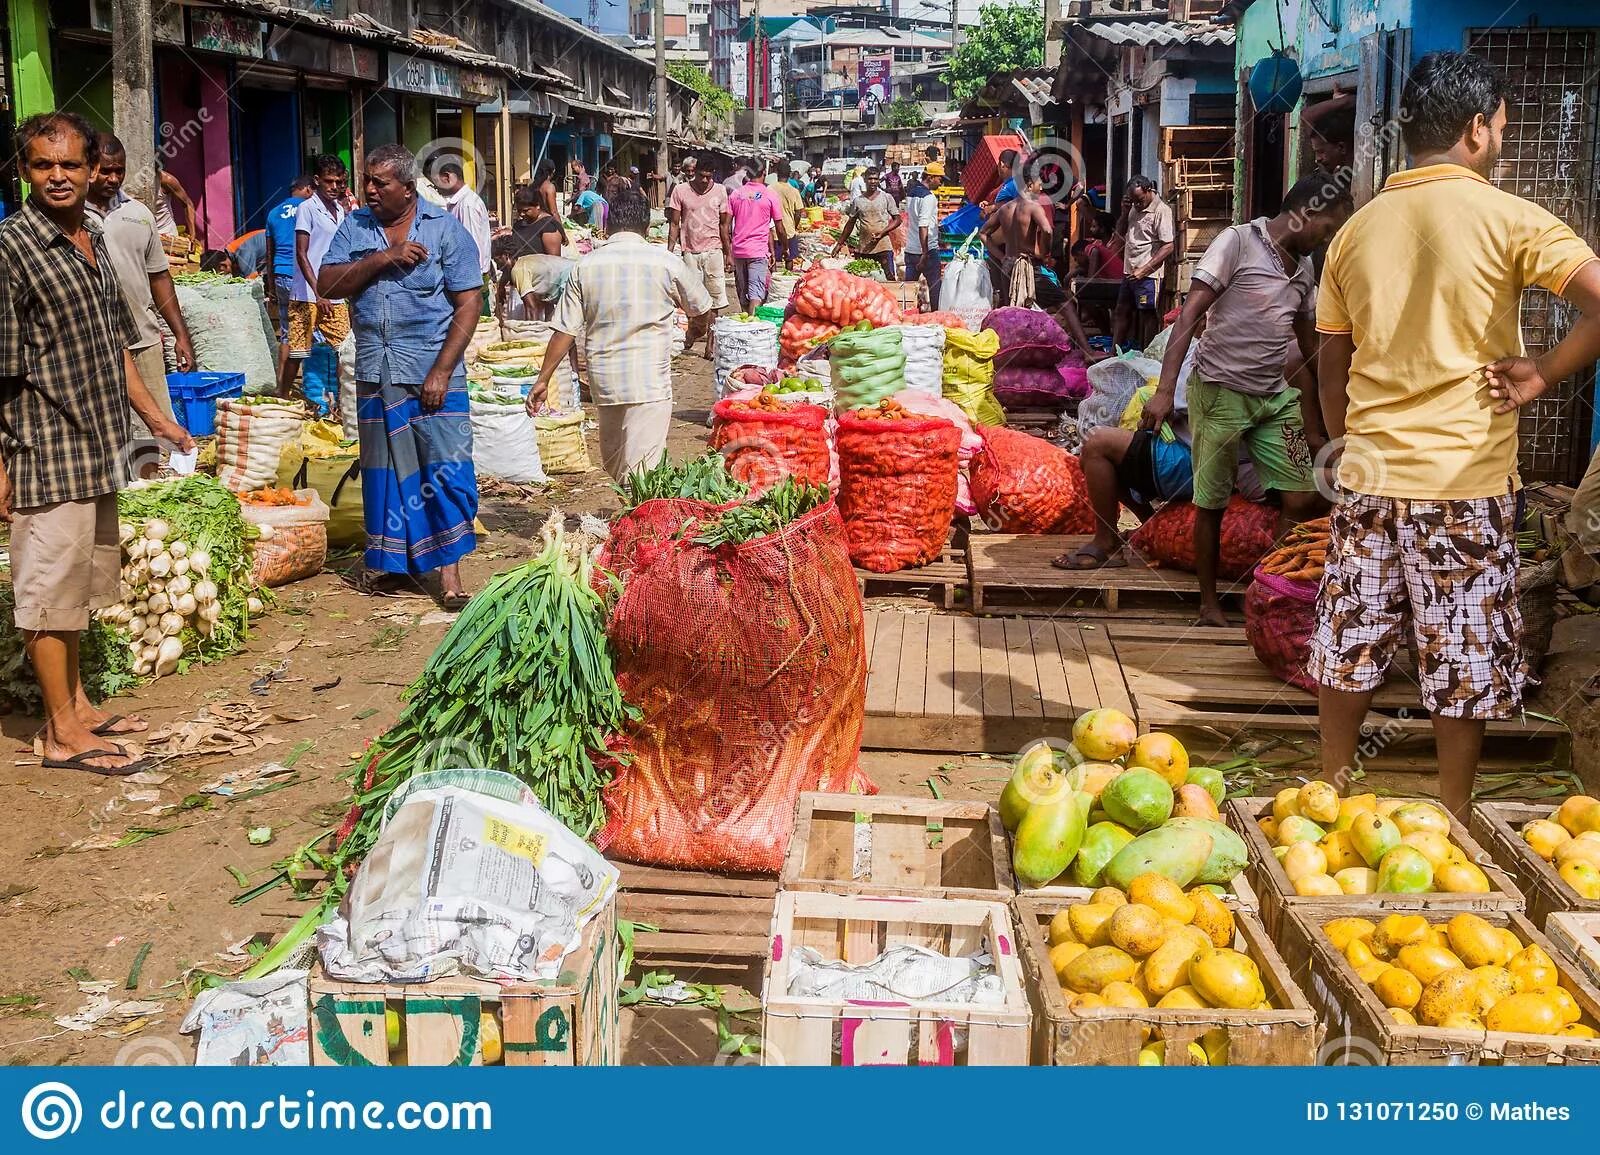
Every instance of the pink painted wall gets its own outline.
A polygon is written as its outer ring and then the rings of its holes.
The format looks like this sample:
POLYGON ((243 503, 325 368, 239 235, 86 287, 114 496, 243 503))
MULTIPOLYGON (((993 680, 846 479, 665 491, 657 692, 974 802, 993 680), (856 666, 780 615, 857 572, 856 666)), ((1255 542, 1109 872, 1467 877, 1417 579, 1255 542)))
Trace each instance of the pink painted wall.
POLYGON ((164 164, 195 201, 205 248, 221 247, 233 238, 235 225, 227 67, 213 63, 196 64, 177 56, 167 55, 159 61, 161 97, 158 145, 164 164))

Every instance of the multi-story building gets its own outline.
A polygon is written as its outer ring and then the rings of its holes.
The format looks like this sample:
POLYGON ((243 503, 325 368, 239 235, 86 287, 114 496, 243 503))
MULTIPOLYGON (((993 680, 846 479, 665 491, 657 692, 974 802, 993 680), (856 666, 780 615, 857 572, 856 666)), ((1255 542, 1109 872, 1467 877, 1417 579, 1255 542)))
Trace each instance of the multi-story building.
MULTIPOLYGON (((664 8, 664 36, 669 49, 707 51, 711 0, 660 0, 664 8)), ((630 12, 630 28, 635 41, 654 41, 655 0, 632 0, 630 12)))

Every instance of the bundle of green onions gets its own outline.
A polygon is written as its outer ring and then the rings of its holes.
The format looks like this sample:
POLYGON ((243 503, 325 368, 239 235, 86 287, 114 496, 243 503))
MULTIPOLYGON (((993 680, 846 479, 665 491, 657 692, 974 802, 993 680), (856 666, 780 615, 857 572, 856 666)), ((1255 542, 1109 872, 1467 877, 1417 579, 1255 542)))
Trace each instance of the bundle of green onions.
POLYGON ((615 487, 624 504, 624 513, 649 500, 674 498, 703 500, 715 504, 722 504, 742 498, 748 494, 748 487, 728 474, 725 460, 721 454, 711 453, 674 465, 665 453, 651 466, 638 465, 615 487))
POLYGON ((395 725, 374 743, 370 756, 355 773, 353 802, 361 811, 346 837, 329 853, 317 849, 325 833, 280 864, 283 873, 249 893, 252 898, 312 866, 327 871, 331 883, 319 902, 249 973, 262 975, 283 964, 334 908, 347 887, 347 866, 361 860, 377 841, 387 800, 401 784, 419 773, 450 768, 482 768, 510 772, 525 782, 548 810, 574 832, 588 838, 605 818, 600 794, 612 775, 595 764, 609 737, 621 731, 631 714, 618 688, 605 628, 606 605, 594 589, 591 545, 584 537, 567 538, 557 510, 542 528, 543 551, 530 561, 496 576, 468 603, 407 693, 408 704, 395 725))

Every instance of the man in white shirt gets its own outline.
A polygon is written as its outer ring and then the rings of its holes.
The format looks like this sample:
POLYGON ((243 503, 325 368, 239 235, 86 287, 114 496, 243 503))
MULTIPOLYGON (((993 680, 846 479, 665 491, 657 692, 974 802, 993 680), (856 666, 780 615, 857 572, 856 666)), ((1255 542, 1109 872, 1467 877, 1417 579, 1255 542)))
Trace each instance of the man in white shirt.
POLYGON ((905 189, 906 197, 903 208, 905 241, 904 258, 904 281, 913 283, 920 275, 927 284, 929 310, 937 310, 941 285, 941 270, 938 201, 918 174, 905 189))
POLYGON ((852 175, 848 185, 848 196, 851 201, 866 195, 865 169, 857 169, 852 175))
POLYGON ((445 198, 444 205, 447 211, 461 223, 472 237, 480 255, 480 271, 487 275, 491 265, 491 225, 488 210, 481 196, 465 182, 463 166, 457 161, 447 161, 438 166, 435 177, 436 185, 445 198))
POLYGON ((279 383, 279 396, 290 397, 301 363, 311 355, 314 334, 319 334, 338 354, 341 385, 348 375, 353 391, 354 347, 346 302, 321 298, 315 289, 323 258, 346 213, 345 200, 348 189, 348 171, 342 158, 324 153, 314 164, 314 193, 296 209, 295 239, 296 243, 295 270, 289 300, 289 352, 279 383))

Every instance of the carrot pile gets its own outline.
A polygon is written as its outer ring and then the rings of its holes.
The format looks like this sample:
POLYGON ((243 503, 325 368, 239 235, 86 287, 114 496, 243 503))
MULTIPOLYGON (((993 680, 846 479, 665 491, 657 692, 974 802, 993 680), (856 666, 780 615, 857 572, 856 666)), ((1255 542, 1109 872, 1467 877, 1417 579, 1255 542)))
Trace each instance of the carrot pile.
POLYGON ((734 402, 733 407, 737 410, 743 410, 767 412, 787 412, 794 408, 792 404, 781 400, 773 393, 762 391, 750 399, 734 402))
POLYGON ((284 487, 266 487, 242 494, 241 500, 249 504, 279 507, 298 506, 307 504, 307 500, 297 495, 294 490, 284 487))
POLYGON ((855 416, 866 419, 881 420, 903 420, 917 416, 892 397, 881 401, 878 405, 861 408, 853 411, 855 416))
POLYGON ((1329 519, 1325 517, 1296 525, 1284 540, 1284 544, 1264 557, 1259 567, 1265 573, 1292 580, 1309 581, 1320 581, 1323 576, 1327 550, 1330 539, 1329 519))
POLYGON ((785 320, 779 334, 781 352, 786 359, 797 360, 817 345, 832 338, 841 331, 838 325, 805 317, 795 314, 785 320))
POLYGON ((900 318, 898 301, 893 292, 882 282, 849 274, 841 270, 827 269, 817 266, 803 276, 793 289, 793 305, 796 313, 812 319, 847 326, 866 320, 877 326, 895 324, 900 318))

